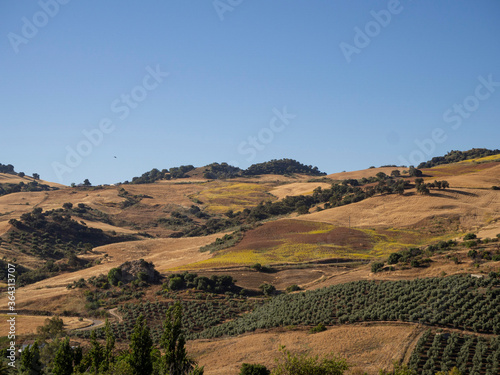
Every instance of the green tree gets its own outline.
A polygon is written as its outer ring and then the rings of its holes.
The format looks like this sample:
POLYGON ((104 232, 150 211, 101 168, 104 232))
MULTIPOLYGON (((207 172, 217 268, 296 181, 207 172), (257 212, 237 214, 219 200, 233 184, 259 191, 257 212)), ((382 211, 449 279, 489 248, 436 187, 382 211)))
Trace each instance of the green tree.
POLYGON ((417 191, 419 193, 423 195, 427 195, 429 194, 429 190, 426 183, 421 183, 416 185, 417 191))
POLYGON ((299 215, 303 215, 309 213, 309 209, 306 205, 302 204, 297 207, 297 212, 299 215))
POLYGON ((477 239, 477 238, 476 234, 472 233, 468 233, 463 237, 464 241, 477 239))
POLYGON ((377 273, 379 271, 384 267, 384 263, 382 262, 373 262, 371 266, 371 270, 373 273, 377 273))
POLYGON ((394 177, 400 177, 401 174, 399 170, 394 170, 392 171, 391 172, 391 176, 394 177))
POLYGON ((390 264, 397 264, 402 256, 401 254, 397 253, 391 253, 388 259, 387 263, 390 264))
POLYGON ((197 368, 196 362, 188 357, 185 348, 185 339, 182 330, 182 307, 179 301, 169 308, 166 314, 166 319, 164 323, 163 332, 161 339, 161 347, 164 351, 164 355, 161 359, 161 367, 165 374, 172 375, 203 374, 203 369, 197 368))
POLYGON ((265 366, 258 364, 253 364, 243 363, 240 369, 240 371, 239 375, 270 375, 270 370, 268 370, 265 366))
POLYGON ((14 374, 14 370, 8 363, 3 360, 0 360, 0 375, 9 375, 14 374))
POLYGON ((67 338, 61 342, 57 351, 54 358, 52 373, 54 375, 71 375, 73 371, 73 355, 72 350, 69 343, 69 338, 67 338))
POLYGON ((91 366, 91 372, 96 375, 98 374, 100 366, 103 361, 104 357, 103 349, 101 345, 97 340, 96 331, 92 330, 90 337, 90 343, 91 347, 88 353, 89 358, 91 366))
POLYGON ((107 276, 109 283, 115 286, 117 285, 120 280, 121 282, 122 272, 120 268, 113 268, 108 272, 108 276, 107 276))
POLYGON ((55 317, 46 319, 45 322, 44 326, 42 326, 37 328, 38 334, 42 336, 42 338, 46 338, 50 337, 54 338, 59 336, 62 334, 63 330, 64 323, 62 319, 56 316, 55 317))
POLYGON ((273 294, 276 290, 276 289, 272 284, 266 283, 264 283, 259 286, 259 287, 264 295, 269 296, 273 294))
POLYGON ((410 177, 420 177, 424 174, 418 169, 414 168, 414 166, 410 166, 409 169, 408 173, 410 177))
POLYGON ((183 288, 184 284, 183 280, 181 277, 177 276, 169 279, 169 281, 168 288, 171 290, 179 290, 183 288))
POLYGON ((106 318, 105 326, 105 330, 106 344, 104 350, 104 359, 101 365, 101 371, 108 371, 110 367, 114 362, 113 352, 115 345, 115 339, 114 335, 112 331, 111 325, 106 318))
POLYGON ((284 347, 281 347, 282 357, 276 360, 278 366, 272 371, 272 375, 343 375, 350 367, 345 359, 331 355, 320 358, 317 356, 310 357, 304 354, 294 355, 284 347))
POLYGON ((90 183, 89 179, 85 179, 83 183, 84 186, 88 187, 92 186, 91 181, 90 183))
POLYGON ((152 374, 153 367, 153 363, 151 354, 153 343, 150 333, 149 327, 146 324, 144 316, 142 314, 138 317, 131 336, 130 345, 131 352, 128 358, 129 363, 133 370, 133 375, 148 375, 152 374))
POLYGON ((73 205, 71 202, 67 202, 63 204, 63 208, 68 210, 72 209, 73 205))
POLYGON ((473 249, 469 251, 467 255, 469 255, 467 256, 473 259, 476 258, 478 254, 476 250, 474 249, 473 249))
POLYGON ((26 347, 22 352, 20 360, 19 369, 19 375, 38 375, 42 374, 42 364, 40 360, 40 353, 39 348, 38 341, 34 341, 36 342, 30 347, 26 347))

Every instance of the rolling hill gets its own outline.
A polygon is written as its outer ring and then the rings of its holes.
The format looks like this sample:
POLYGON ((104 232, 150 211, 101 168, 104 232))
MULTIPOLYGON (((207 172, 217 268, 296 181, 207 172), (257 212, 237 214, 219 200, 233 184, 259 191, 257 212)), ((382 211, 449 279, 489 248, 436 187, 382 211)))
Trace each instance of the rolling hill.
MULTIPOLYGON (((118 328, 124 313, 115 313, 132 305, 167 304, 178 299, 197 305, 198 311, 210 301, 234 310, 235 319, 247 313, 253 303, 268 303, 262 284, 271 284, 282 294, 298 289, 309 291, 350 283, 377 283, 471 274, 490 280, 500 269, 500 249, 497 236, 500 232, 500 191, 493 188, 500 185, 500 157, 495 154, 421 169, 422 177, 410 176, 407 167, 385 167, 324 175, 315 169, 313 175, 292 173, 270 174, 284 168, 280 163, 258 165, 251 170, 272 172, 259 175, 241 173, 230 178, 208 175, 205 167, 189 169, 182 178, 159 178, 155 172, 144 174, 140 182, 94 187, 69 187, 38 180, 47 190, 13 192, 0 196, 0 255, 3 263, 15 263, 28 282, 17 290, 17 307, 26 317, 31 314, 68 315, 68 330, 77 326, 75 318, 99 320, 108 315, 118 328), (108 274, 126 262, 139 259, 152 262, 164 278, 161 286, 142 282, 139 275, 132 285, 110 285, 108 274), (241 295, 209 293, 197 288, 174 289, 169 281, 181 273, 200 279, 221 275, 229 276, 243 290, 241 295), (59 228, 69 223, 82 236, 73 241, 59 228), (448 189, 430 185, 427 193, 418 188, 419 184, 431 184, 436 181, 448 181, 448 189)), ((207 374, 234 374, 241 362, 261 360, 270 366, 279 344, 311 354, 322 354, 331 349, 349 356, 358 370, 373 373, 379 368, 389 368, 393 359, 408 361, 412 349, 424 330, 418 323, 402 317, 390 322, 358 321, 350 325, 329 324, 326 332, 309 335, 310 325, 274 327, 230 338, 190 340, 188 350, 208 369, 207 374), (213 356, 228 344, 233 350, 221 356, 213 356), (258 355, 264 350, 275 351, 264 358, 258 355)), ((10 173, 0 173, 0 184, 29 184, 33 178, 10 173)), ((74 338, 86 344, 89 334, 72 330, 74 338)), ((7 306, 8 296, 2 293, 0 305, 7 306)), ((210 173, 222 173, 218 163, 210 173)), ((471 327, 464 327, 465 334, 474 333, 471 327)), ((224 319, 214 320, 219 326, 224 319)))

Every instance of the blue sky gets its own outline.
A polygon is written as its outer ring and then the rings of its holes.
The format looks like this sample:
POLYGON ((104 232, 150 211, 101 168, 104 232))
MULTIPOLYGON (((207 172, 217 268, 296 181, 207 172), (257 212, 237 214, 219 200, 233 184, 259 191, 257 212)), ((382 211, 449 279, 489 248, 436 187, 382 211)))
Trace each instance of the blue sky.
POLYGON ((3 131, 0 140, 0 163, 14 165, 17 171, 40 174, 43 179, 70 184, 88 179, 95 184, 113 183, 130 179, 155 167, 161 169, 184 164, 202 165, 226 161, 241 167, 275 158, 290 157, 330 173, 381 165, 419 162, 454 149, 466 150, 475 147, 499 148, 500 120, 500 5, 497 0, 399 1, 287 1, 283 0, 137 1, 53 0, 29 1, 4 0, 0 6, 0 125, 3 131))

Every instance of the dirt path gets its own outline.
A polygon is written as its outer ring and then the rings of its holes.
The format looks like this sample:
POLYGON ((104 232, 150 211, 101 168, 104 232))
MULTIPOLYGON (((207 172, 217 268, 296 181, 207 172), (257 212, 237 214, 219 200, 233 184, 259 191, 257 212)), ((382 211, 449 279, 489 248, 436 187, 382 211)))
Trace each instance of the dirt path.
POLYGON ((118 308, 112 308, 114 309, 110 309, 108 312, 117 319, 119 323, 122 323, 123 321, 123 317, 117 313, 118 308))

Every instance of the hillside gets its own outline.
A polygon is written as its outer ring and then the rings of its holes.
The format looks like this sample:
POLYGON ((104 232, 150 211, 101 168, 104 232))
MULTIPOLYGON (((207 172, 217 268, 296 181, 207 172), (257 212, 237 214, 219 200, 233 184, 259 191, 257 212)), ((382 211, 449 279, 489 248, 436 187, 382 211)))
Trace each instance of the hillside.
POLYGON ((447 153, 446 155, 432 158, 432 159, 426 162, 421 163, 417 168, 429 168, 441 165, 451 164, 459 162, 468 161, 477 161, 481 159, 498 159, 500 154, 500 150, 490 150, 482 148, 475 148, 470 150, 462 152, 462 151, 453 150, 447 153))
MULTIPOLYGON (((493 336, 500 327, 482 306, 496 299, 500 272, 500 191, 491 187, 500 185, 500 156, 491 155, 421 169, 422 177, 410 176, 408 168, 386 167, 326 175, 292 172, 283 173, 283 163, 260 164, 251 169, 263 174, 240 173, 229 176, 227 164, 212 164, 210 168, 191 168, 147 174, 132 183, 109 186, 65 186, 37 181, 48 190, 11 192, 0 196, 0 255, 3 265, 15 263, 19 271, 15 306, 25 319, 36 314, 63 315, 72 339, 87 345, 91 332, 72 330, 93 321, 99 329, 105 316, 110 318, 120 347, 125 348, 140 310, 146 315, 154 340, 159 338, 166 309, 176 300, 182 301, 189 351, 210 374, 236 374, 242 362, 262 363, 272 368, 280 344, 307 354, 323 354, 331 350, 348 357, 356 370, 376 374, 379 368, 390 369, 392 360, 409 360, 414 347, 422 351, 419 341, 427 325, 431 330, 493 336), (427 290, 436 289, 439 296, 457 294, 452 283, 460 284, 477 305, 471 307, 481 320, 481 327, 466 314, 456 315, 462 326, 455 326, 425 303, 435 303, 437 296, 426 296, 427 290), (150 283, 138 276, 126 285, 111 282, 110 272, 139 258, 152 263, 163 278, 159 283, 150 283), (410 312, 393 301, 406 298, 396 290, 403 286, 414 293, 410 312), (312 309, 293 307, 301 298, 320 298, 312 309), (236 286, 217 292, 206 287, 218 280, 236 286), (326 331, 314 334, 308 332, 319 323, 326 324, 326 331), (296 315, 284 314, 286 306, 295 308, 296 315), (165 178, 167 172, 185 176, 165 178), (349 296, 346 303, 339 295, 349 296), (272 323, 262 321, 266 315, 272 323)), ((0 184, 30 184, 32 178, 0 173, 0 184)), ((45 321, 35 318, 22 332, 27 335, 45 321)), ((8 294, 2 293, 0 304, 7 306, 8 294)), ((105 333, 97 328, 100 339, 105 333)))
POLYGON ((231 179, 241 177, 248 177, 264 175, 274 175, 289 176, 295 174, 313 176, 322 176, 327 174, 318 170, 319 169, 310 165, 305 165, 295 160, 286 158, 277 160, 275 159, 266 162, 254 164, 244 170, 230 165, 226 163, 212 163, 203 167, 195 167, 192 165, 184 165, 160 170, 155 168, 139 177, 133 177, 130 183, 137 184, 153 183, 157 181, 164 180, 186 179, 189 178, 215 180, 222 179, 220 180, 231 179))
MULTIPOLYGON (((367 260, 386 256, 399 249, 455 238, 468 231, 478 231, 493 237, 500 232, 498 192, 490 188, 495 184, 500 185, 500 165, 489 157, 485 159, 469 160, 422 170, 425 183, 446 178, 451 187, 445 190, 431 189, 430 194, 420 195, 411 185, 415 178, 403 177, 409 184, 402 194, 376 193, 357 202, 337 205, 324 210, 314 192, 321 188, 324 193, 331 185, 323 179, 313 179, 306 175, 284 176, 270 175, 235 178, 231 181, 199 180, 194 177, 158 181, 151 184, 132 184, 102 187, 64 187, 54 191, 13 193, 0 197, 0 235, 5 239, 0 245, 0 254, 8 259, 16 258, 29 268, 40 261, 28 252, 14 253, 23 246, 11 246, 6 240, 13 230, 12 222, 38 208, 46 211, 62 209, 63 205, 71 204, 75 208, 61 212, 68 214, 75 220, 104 233, 126 236, 142 236, 144 240, 125 244, 126 248, 142 247, 148 237, 197 236, 209 234, 217 239, 246 225, 237 243, 224 245, 220 251, 204 253, 202 259, 187 257, 177 267, 198 269, 250 265, 254 263, 274 264, 336 259, 367 260), (260 216, 267 218, 255 229, 250 219, 261 201, 278 203, 293 196, 306 199, 309 213, 288 210, 288 219, 283 219, 282 213, 260 216), (307 221, 314 225, 308 229, 300 229, 307 221), (241 215, 250 208, 250 216, 241 215)), ((384 167, 327 175, 328 181, 366 181, 362 189, 370 189, 380 174, 389 175, 397 168, 404 177, 407 170, 403 168, 384 167)), ((93 261, 99 258, 97 246, 93 252, 79 257, 93 261)))

